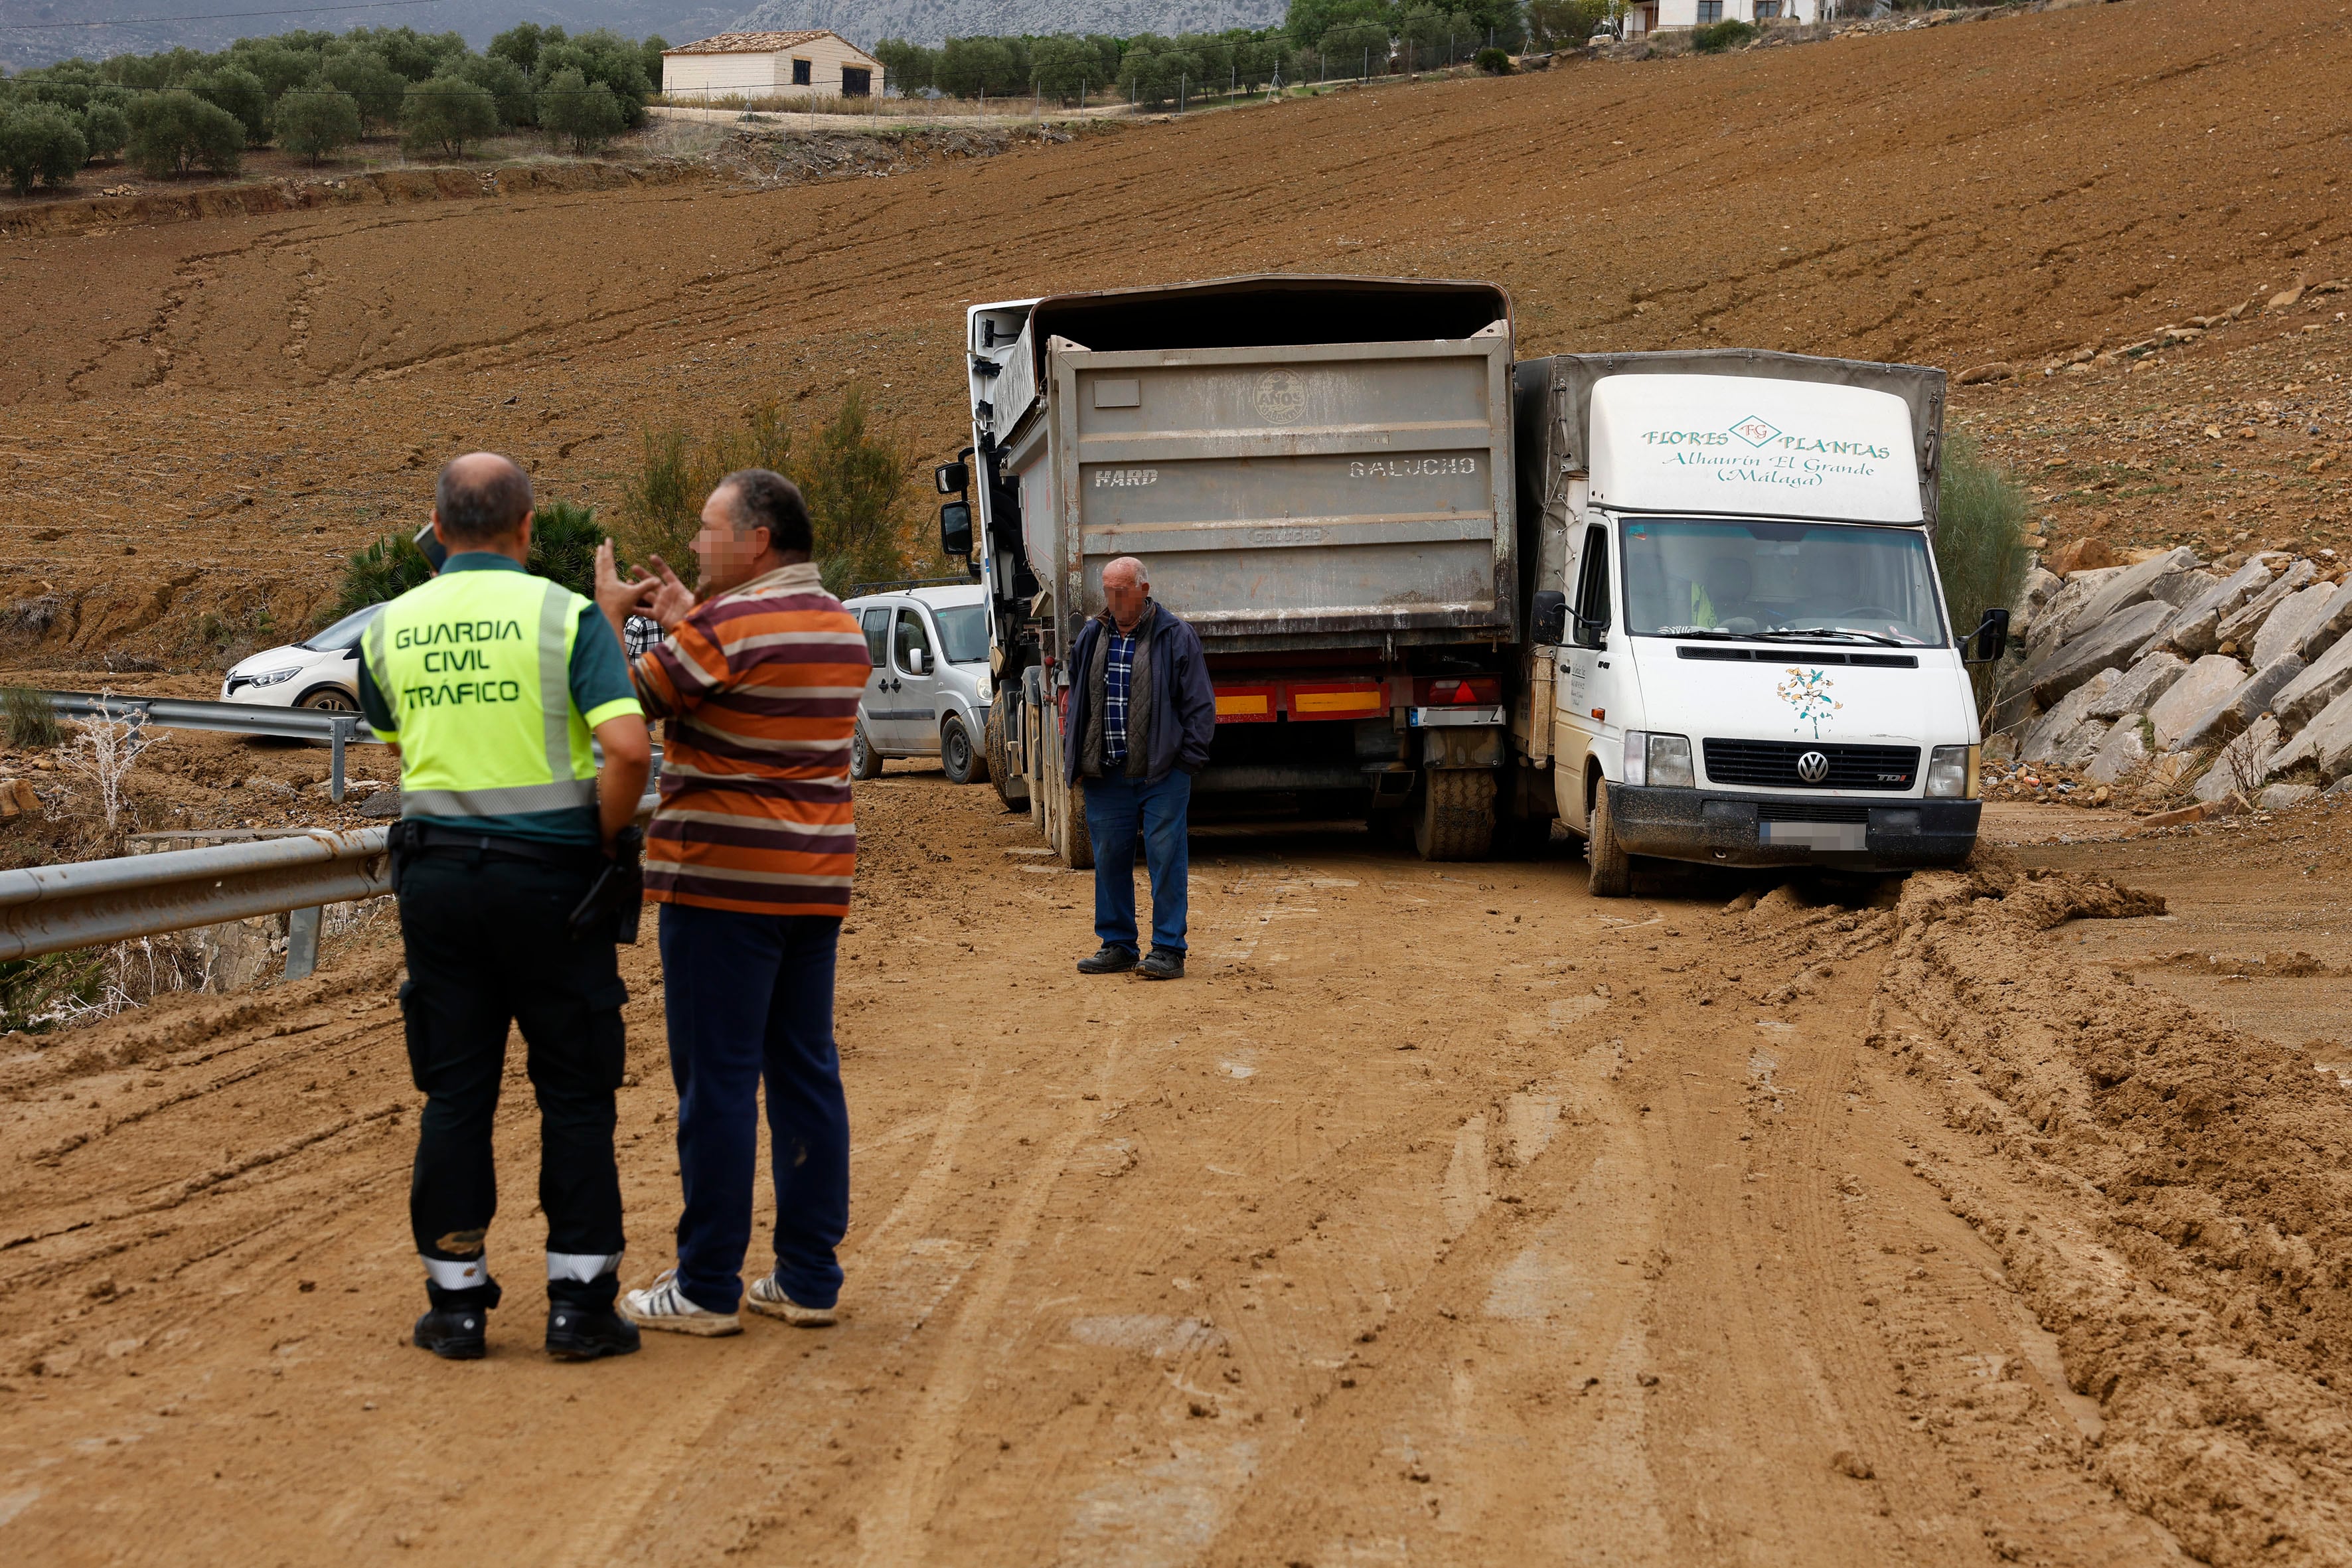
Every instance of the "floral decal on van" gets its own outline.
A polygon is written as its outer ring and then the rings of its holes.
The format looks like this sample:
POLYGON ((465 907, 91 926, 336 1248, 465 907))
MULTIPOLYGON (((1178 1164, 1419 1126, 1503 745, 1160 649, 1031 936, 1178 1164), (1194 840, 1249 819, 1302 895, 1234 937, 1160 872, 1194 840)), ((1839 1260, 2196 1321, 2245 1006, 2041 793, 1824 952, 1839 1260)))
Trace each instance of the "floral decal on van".
POLYGON ((1799 729, 1809 723, 1811 727, 1813 739, 1819 740, 1821 722, 1843 708, 1843 704, 1830 694, 1834 684, 1822 670, 1790 668, 1786 678, 1776 689, 1776 694, 1790 704, 1795 711, 1799 729))

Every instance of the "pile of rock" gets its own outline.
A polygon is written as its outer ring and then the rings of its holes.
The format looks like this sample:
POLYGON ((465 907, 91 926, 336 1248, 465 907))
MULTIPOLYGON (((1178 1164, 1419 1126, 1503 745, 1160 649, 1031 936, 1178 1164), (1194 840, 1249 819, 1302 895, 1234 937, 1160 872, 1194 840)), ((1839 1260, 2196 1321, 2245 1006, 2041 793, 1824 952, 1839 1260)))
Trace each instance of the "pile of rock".
POLYGON ((1988 727, 1988 755, 2079 772, 2088 782, 2171 796, 2184 787, 2199 801, 2221 801, 2236 793, 2273 808, 2294 804, 2352 774, 2352 587, 2331 558, 2318 562, 2274 552, 2206 566, 2185 546, 2120 565, 2031 573, 2012 616, 2013 648, 1988 727))

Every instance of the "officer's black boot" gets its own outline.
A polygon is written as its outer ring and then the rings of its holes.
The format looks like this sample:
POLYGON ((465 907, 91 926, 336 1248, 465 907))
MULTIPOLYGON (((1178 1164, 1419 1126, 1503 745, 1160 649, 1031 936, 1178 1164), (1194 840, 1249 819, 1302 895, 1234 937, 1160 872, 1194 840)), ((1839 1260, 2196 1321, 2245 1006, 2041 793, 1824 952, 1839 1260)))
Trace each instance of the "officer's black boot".
POLYGON ((413 1333, 413 1342, 442 1358, 455 1360, 480 1359, 487 1354, 487 1312, 498 1305, 502 1291, 493 1279, 480 1286, 451 1290, 427 1281, 430 1310, 417 1320, 413 1333))
POLYGON ((640 1347, 640 1331, 613 1310, 618 1285, 617 1276, 609 1274, 589 1282, 557 1279, 549 1282, 550 1310, 545 1342, 548 1353, 560 1360, 583 1361, 635 1352, 640 1347))

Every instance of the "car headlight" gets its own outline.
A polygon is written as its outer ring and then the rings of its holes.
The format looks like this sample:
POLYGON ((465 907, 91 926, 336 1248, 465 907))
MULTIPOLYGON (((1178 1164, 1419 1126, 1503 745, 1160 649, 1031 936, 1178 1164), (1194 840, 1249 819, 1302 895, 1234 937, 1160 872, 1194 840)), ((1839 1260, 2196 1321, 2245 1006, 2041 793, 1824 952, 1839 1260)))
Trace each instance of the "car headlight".
POLYGON ((300 672, 299 666, 287 668, 242 678, 247 685, 257 687, 263 687, 278 685, 292 679, 300 672))
POLYGON ((1934 748, 1931 753, 1925 784, 1926 796, 1946 798, 1976 798, 1979 793, 1979 748, 1972 745, 1948 745, 1934 748))
POLYGON ((1629 730, 1625 734, 1624 783, 1634 786, 1691 787, 1696 784, 1691 746, 1686 736, 1629 730))

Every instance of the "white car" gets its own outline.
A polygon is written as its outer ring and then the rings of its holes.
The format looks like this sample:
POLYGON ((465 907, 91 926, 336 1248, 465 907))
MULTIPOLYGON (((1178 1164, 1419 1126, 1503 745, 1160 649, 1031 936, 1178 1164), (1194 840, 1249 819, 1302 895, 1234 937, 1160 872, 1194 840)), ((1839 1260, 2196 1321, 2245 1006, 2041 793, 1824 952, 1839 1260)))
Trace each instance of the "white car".
POLYGON ((222 686, 221 700, 236 703, 353 713, 359 709, 358 680, 361 638, 383 606, 379 603, 352 614, 304 641, 257 653, 230 668, 222 686))
POLYGON ((846 601, 844 607, 861 620, 872 665, 853 742, 852 774, 862 781, 880 773, 884 758, 938 756, 950 781, 959 784, 989 780, 984 740, 992 696, 986 595, 981 584, 955 581, 865 585, 869 591, 846 601))

